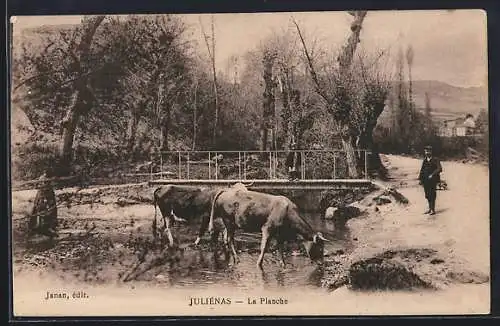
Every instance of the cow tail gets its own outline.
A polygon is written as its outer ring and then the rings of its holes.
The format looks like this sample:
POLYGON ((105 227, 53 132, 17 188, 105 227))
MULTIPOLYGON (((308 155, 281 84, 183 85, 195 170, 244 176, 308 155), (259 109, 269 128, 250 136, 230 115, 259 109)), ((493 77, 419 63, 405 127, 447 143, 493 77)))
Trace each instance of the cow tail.
POLYGON ((154 215, 154 219, 152 225, 153 236, 156 238, 157 232, 157 192, 161 189, 159 188, 158 188, 154 191, 153 196, 153 203, 155 211, 154 215))
POLYGON ((209 225, 208 230, 211 235, 214 229, 214 217, 215 205, 218 198, 224 191, 225 190, 219 190, 215 195, 212 201, 211 209, 210 214, 209 221, 209 225))

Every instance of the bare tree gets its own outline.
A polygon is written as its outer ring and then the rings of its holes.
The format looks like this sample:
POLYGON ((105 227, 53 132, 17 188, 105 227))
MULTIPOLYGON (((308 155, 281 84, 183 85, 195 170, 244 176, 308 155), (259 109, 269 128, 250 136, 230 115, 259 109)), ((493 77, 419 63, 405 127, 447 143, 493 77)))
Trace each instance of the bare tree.
MULTIPOLYGON (((356 147, 366 149, 371 152, 366 158, 370 171, 378 173, 380 177, 385 177, 386 173, 379 156, 378 149, 373 139, 373 132, 377 124, 378 118, 383 112, 390 88, 389 77, 384 73, 380 63, 381 58, 385 55, 382 51, 374 60, 367 60, 367 58, 360 55, 355 65, 355 70, 359 72, 356 77, 357 82, 357 86, 352 95, 354 98, 358 98, 351 116, 351 128, 357 128, 356 139, 356 147)), ((359 156, 357 161, 364 161, 365 158, 359 156)))
POLYGON ((395 135, 399 141, 402 150, 405 152, 409 151, 411 132, 412 128, 411 123, 411 104, 408 98, 408 92, 406 88, 404 71, 405 61, 404 54, 402 48, 399 48, 396 61, 397 73, 397 125, 395 130, 395 135))
POLYGON ((282 106, 281 113, 281 131, 283 135, 285 147, 288 147, 289 143, 293 138, 297 143, 301 142, 298 125, 302 125, 300 121, 302 117, 300 91, 297 85, 295 76, 299 74, 297 71, 299 64, 299 55, 295 38, 288 32, 274 34, 269 45, 275 49, 277 55, 275 67, 275 73, 281 99, 282 106))
POLYGON ((425 116, 429 119, 431 119, 431 101, 430 96, 428 92, 425 92, 425 116))
POLYGON ((202 32, 207 48, 208 53, 211 60, 211 64, 213 77, 214 104, 214 112, 215 112, 213 133, 212 138, 213 136, 213 144, 216 145, 217 143, 217 132, 219 116, 218 107, 218 94, 217 81, 215 59, 215 27, 214 18, 212 14, 211 19, 211 46, 209 43, 209 38, 205 32, 200 18, 200 24, 202 32))
POLYGON ((408 66, 408 70, 409 88, 409 99, 410 103, 413 103, 413 99, 412 70, 413 63, 414 57, 414 51, 412 45, 408 45, 406 53, 406 58, 408 66))
POLYGON ((332 115, 335 121, 336 132, 340 135, 343 147, 346 154, 349 176, 356 179, 359 176, 357 159, 355 153, 355 137, 353 133, 353 129, 349 126, 350 113, 353 105, 348 93, 348 84, 353 82, 350 71, 357 45, 360 41, 360 33, 362 28, 362 24, 367 13, 366 11, 349 12, 355 18, 351 24, 351 31, 346 44, 342 49, 337 59, 339 68, 333 78, 333 85, 325 85, 320 79, 316 71, 312 56, 310 54, 302 33, 297 22, 293 20, 295 26, 302 44, 309 69, 310 74, 315 86, 316 91, 323 100, 327 109, 332 115))
POLYGON ((193 152, 196 148, 196 144, 198 127, 198 104, 197 100, 198 84, 198 80, 195 76, 194 80, 193 91, 193 126, 192 147, 193 152))
POLYGON ((275 98, 274 93, 275 85, 273 75, 273 68, 274 62, 276 58, 276 52, 271 49, 265 49, 263 55, 263 76, 264 82, 263 105, 263 113, 261 125, 261 150, 265 151, 267 148, 269 137, 268 133, 269 129, 273 127, 273 119, 275 108, 275 98))

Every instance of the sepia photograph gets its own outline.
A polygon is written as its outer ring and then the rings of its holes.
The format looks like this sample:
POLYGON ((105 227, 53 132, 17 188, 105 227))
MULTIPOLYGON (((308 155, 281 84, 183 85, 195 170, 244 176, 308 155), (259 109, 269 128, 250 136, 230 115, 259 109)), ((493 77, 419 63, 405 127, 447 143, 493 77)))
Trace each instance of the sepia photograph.
POLYGON ((156 316, 270 316, 449 315, 490 313, 490 238, 487 14, 482 10, 307 11, 303 12, 38 16, 11 16, 10 21, 10 223, 13 317, 156 316))

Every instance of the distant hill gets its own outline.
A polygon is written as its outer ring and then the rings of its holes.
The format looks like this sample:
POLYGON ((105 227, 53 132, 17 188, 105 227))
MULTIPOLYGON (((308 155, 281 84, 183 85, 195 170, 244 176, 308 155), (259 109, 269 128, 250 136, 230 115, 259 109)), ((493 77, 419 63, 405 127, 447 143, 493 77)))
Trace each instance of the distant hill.
MULTIPOLYGON (((476 117, 480 110, 488 108, 488 91, 487 87, 467 87, 469 88, 454 86, 440 81, 430 80, 418 80, 413 82, 413 98, 418 110, 423 111, 425 107, 425 94, 428 93, 430 99, 431 115, 435 121, 440 121, 446 119, 451 119, 464 116, 469 113, 476 117)), ((386 108, 379 119, 379 123, 386 124, 390 116, 390 109, 386 108)), ((395 96, 395 86, 392 94, 395 96)), ((409 87, 407 82, 404 87, 409 87)), ((394 87, 396 84, 394 81, 394 87)))
POLYGON ((488 91, 487 87, 472 87, 466 88, 453 86, 443 82, 431 80, 425 81, 413 81, 413 97, 417 107, 420 108, 425 108, 425 93, 427 92, 430 97, 430 105, 432 109, 438 112, 463 115, 469 113, 476 115, 481 108, 488 108, 488 91))
POLYGON ((76 26, 72 24, 61 24, 59 25, 44 25, 37 27, 26 28, 22 29, 18 29, 14 28, 12 36, 13 52, 13 56, 16 57, 20 54, 22 49, 20 44, 27 44, 30 48, 35 48, 39 47, 44 44, 44 40, 47 36, 51 35, 55 35, 61 31, 69 31, 76 26))

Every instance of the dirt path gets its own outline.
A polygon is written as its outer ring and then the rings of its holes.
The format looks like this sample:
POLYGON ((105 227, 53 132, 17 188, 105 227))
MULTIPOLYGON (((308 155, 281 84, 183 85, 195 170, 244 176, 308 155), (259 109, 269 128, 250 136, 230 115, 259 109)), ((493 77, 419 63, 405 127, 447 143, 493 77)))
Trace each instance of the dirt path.
POLYGON ((406 216, 395 216, 388 214, 387 219, 394 219, 394 224, 406 224, 407 227, 398 228, 400 233, 392 240, 423 245, 429 244, 438 249, 445 250, 475 267, 479 271, 489 275, 490 265, 489 252, 490 248, 489 235, 489 172, 487 167, 478 165, 472 165, 453 162, 442 162, 443 169, 442 178, 447 182, 449 189, 445 191, 438 191, 436 205, 437 214, 433 216, 424 215, 427 206, 422 187, 418 185, 417 179, 421 161, 416 159, 387 155, 386 159, 390 166, 392 179, 391 183, 398 185, 407 184, 399 190, 409 199, 411 204, 407 208, 406 216))
MULTIPOLYGON (((437 252, 428 258, 418 254, 407 260, 407 266, 424 279, 431 281, 440 291, 353 291, 346 287, 339 288, 331 293, 331 299, 339 303, 338 309, 342 311, 354 311, 360 314, 436 314, 488 313, 490 308, 489 215, 489 179, 487 167, 451 162, 442 162, 443 168, 442 179, 446 180, 449 190, 437 192, 437 214, 433 216, 423 214, 427 207, 422 187, 418 185, 417 179, 420 166, 420 160, 398 156, 387 155, 382 157, 385 165, 389 168, 391 179, 387 184, 396 186, 401 193, 408 198, 410 204, 406 206, 391 204, 378 207, 380 211, 365 218, 351 219, 348 224, 352 237, 358 239, 356 248, 352 253, 350 259, 355 261, 376 256, 381 253, 402 250, 408 250, 437 252), (439 257, 439 263, 432 263, 433 257, 439 257)), ((399 261, 405 257, 399 256, 399 261)))

